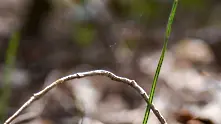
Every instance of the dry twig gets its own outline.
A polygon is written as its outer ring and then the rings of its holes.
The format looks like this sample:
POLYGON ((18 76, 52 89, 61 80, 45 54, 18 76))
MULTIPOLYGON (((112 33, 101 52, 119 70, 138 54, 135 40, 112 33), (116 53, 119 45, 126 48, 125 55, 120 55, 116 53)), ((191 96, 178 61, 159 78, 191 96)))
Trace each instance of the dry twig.
POLYGON ((136 91, 140 93, 140 94, 150 107, 153 112, 160 122, 162 124, 167 124, 167 123, 163 117, 160 113, 155 107, 154 105, 149 103, 149 99, 147 94, 136 82, 136 81, 128 79, 128 78, 121 77, 117 76, 114 74, 108 71, 102 70, 93 70, 95 71, 90 71, 86 72, 78 73, 61 78, 54 82, 50 85, 45 88, 39 92, 34 94, 29 100, 25 103, 9 118, 4 122, 4 124, 8 124, 12 122, 15 118, 19 116, 20 113, 32 103, 37 100, 41 98, 43 96, 49 91, 56 86, 70 80, 75 79, 83 78, 89 76, 105 76, 110 78, 111 80, 124 83, 130 86, 136 90, 136 91))

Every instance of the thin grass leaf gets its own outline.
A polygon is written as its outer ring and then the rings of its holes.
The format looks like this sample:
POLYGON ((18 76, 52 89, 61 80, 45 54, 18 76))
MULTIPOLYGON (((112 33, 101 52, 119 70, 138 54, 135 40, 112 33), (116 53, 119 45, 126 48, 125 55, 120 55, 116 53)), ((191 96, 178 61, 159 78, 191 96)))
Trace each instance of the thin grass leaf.
MULTIPOLYGON (((174 0, 171 12, 169 17, 167 26, 166 31, 164 42, 160 58, 158 64, 155 74, 152 85, 150 94, 149 99, 150 103, 154 102, 153 101, 153 98, 154 96, 157 83, 158 78, 160 73, 161 68, 164 58, 166 50, 170 35, 171 31, 171 26, 173 22, 174 17, 176 12, 176 9, 178 4, 178 0, 174 0)), ((148 119, 150 114, 150 107, 148 104, 145 112, 145 115, 143 120, 143 124, 147 124, 148 119)))
POLYGON ((11 88, 10 81, 11 69, 14 67, 15 63, 16 55, 19 43, 20 37, 20 36, 19 32, 15 32, 12 36, 9 42, 8 48, 7 48, 5 60, 4 75, 4 80, 3 78, 4 83, 3 84, 2 93, 0 97, 0 117, 1 121, 3 121, 5 117, 7 111, 8 103, 9 98, 11 94, 11 88))

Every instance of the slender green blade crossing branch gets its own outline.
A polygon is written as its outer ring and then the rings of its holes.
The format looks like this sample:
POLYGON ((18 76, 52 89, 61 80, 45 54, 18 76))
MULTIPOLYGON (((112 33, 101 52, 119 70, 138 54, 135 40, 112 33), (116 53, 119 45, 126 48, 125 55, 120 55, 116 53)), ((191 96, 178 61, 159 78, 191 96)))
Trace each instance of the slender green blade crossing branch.
MULTIPOLYGON (((158 64, 155 74, 152 85, 150 94, 149 99, 150 103, 154 102, 153 101, 153 99, 155 92, 157 82, 160 72, 161 68, 164 58, 166 50, 170 35, 171 31, 171 26, 173 22, 176 11, 177 6, 178 4, 178 0, 174 0, 171 12, 169 17, 167 26, 166 31, 164 42, 160 58, 158 64)), ((146 109, 145 114, 143 121, 143 124, 147 124, 148 119, 150 114, 150 106, 148 105, 146 109)))
POLYGON ((8 47, 6 53, 5 61, 4 74, 3 92, 0 96, 0 119, 2 122, 5 118, 5 117, 7 110, 9 99, 9 98, 11 94, 11 89, 10 80, 11 70, 14 66, 15 65, 16 55, 19 44, 20 37, 20 33, 18 32, 14 32, 16 33, 13 33, 9 42, 8 47))

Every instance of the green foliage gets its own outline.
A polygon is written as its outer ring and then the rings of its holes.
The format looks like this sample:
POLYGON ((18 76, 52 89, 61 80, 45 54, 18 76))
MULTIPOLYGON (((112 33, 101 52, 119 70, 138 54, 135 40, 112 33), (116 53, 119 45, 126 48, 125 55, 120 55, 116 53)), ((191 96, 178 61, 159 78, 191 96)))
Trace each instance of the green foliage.
POLYGON ((205 9, 206 5, 210 3, 209 2, 208 0, 183 0, 179 2, 183 5, 181 6, 184 6, 186 8, 198 10, 196 9, 205 9))
POLYGON ((154 2, 143 0, 132 0, 131 3, 131 16, 134 17, 138 17, 144 19, 142 20, 146 20, 156 13, 155 8, 156 8, 156 4, 154 2))
POLYGON ((76 25, 74 33, 74 37, 76 41, 77 44, 83 47, 90 45, 95 37, 96 33, 96 31, 93 26, 94 25, 86 24, 78 24, 80 25, 76 25))
MULTIPOLYGON (((164 57, 166 50, 170 35, 171 31, 171 26, 173 22, 174 17, 175 15, 178 2, 178 0, 174 0, 174 1, 171 12, 169 18, 167 26, 166 31, 164 42, 164 43, 161 54, 158 64, 155 74, 153 81, 151 90, 149 98, 150 103, 154 102, 153 101, 153 98, 154 96, 157 83, 158 78, 160 73, 161 68, 164 58, 164 57)), ((150 106, 148 105, 146 109, 145 114, 143 121, 143 124, 146 124, 148 120, 150 112, 150 106)))
POLYGON ((5 113, 6 115, 8 105, 11 92, 10 78, 11 70, 14 67, 16 59, 16 55, 19 44, 20 34, 17 32, 15 32, 12 36, 7 49, 5 60, 4 75, 4 77, 3 82, 4 80, 2 95, 1 93, 0 100, 0 117, 1 121, 3 121, 5 117, 5 113))
POLYGON ((125 40, 124 43, 125 47, 126 47, 132 50, 133 48, 134 50, 137 46, 137 40, 133 39, 127 39, 129 40, 125 40))

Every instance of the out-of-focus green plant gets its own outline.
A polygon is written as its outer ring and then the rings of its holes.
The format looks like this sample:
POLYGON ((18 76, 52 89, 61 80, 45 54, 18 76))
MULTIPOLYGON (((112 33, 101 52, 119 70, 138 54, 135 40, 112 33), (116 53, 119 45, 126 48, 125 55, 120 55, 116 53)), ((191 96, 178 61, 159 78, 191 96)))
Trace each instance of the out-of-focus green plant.
POLYGON ((9 100, 11 93, 11 84, 10 86, 11 71, 14 67, 16 59, 16 55, 19 44, 20 37, 20 33, 19 32, 15 32, 11 37, 11 39, 10 39, 6 53, 5 60, 4 73, 4 77, 3 81, 4 81, 2 88, 2 93, 0 97, 0 118, 2 122, 4 120, 6 115, 9 102, 9 100))
POLYGON ((198 10, 196 9, 204 9, 204 7, 208 4, 209 4, 210 1, 206 0, 183 0, 179 2, 183 5, 181 6, 184 6, 186 8, 198 10))
POLYGON ((75 25, 74 31, 74 35, 73 33, 76 43, 82 47, 84 47, 90 45, 93 41, 94 37, 95 39, 96 31, 92 24, 79 24, 75 25))
POLYGON ((138 18, 142 18, 142 20, 147 20, 155 11, 154 12, 155 6, 155 5, 149 1, 143 0, 132 0, 131 3, 131 16, 140 19, 138 18))
MULTIPOLYGON (((174 0, 174 1, 171 12, 169 17, 167 26, 166 31, 164 42, 164 43, 161 54, 158 64, 155 74, 152 85, 150 94, 149 99, 150 103, 154 102, 153 101, 153 98, 154 96, 157 83, 161 68, 161 67, 163 63, 164 57, 166 50, 170 35, 171 31, 171 26, 173 22, 174 17, 175 15, 178 2, 178 0, 174 0)), ((146 109, 145 114, 143 121, 143 124, 147 124, 148 118, 149 118, 150 110, 150 106, 148 105, 146 109)))

